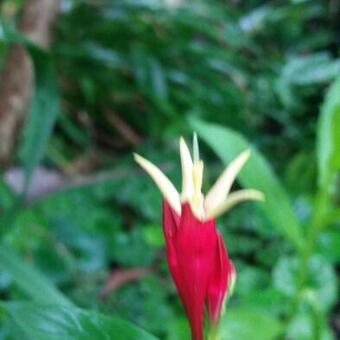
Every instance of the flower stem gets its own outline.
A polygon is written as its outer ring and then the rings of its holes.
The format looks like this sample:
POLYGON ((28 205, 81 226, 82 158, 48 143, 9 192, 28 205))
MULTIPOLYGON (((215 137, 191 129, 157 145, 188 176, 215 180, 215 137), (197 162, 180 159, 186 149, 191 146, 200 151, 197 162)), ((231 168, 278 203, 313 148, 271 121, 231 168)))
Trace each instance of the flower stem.
POLYGON ((220 334, 219 331, 219 327, 215 325, 213 325, 209 328, 209 332, 208 335, 207 340, 221 340, 220 334))

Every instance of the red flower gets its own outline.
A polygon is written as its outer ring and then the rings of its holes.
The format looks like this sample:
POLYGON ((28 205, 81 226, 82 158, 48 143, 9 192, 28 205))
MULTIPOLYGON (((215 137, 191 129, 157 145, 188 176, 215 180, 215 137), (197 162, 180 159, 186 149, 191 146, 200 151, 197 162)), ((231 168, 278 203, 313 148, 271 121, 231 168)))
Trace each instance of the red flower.
POLYGON ((205 198, 201 192, 203 173, 203 162, 198 159, 198 146, 196 138, 194 138, 194 162, 192 162, 189 151, 183 139, 180 140, 180 148, 183 178, 182 192, 180 196, 172 184, 162 172, 154 165, 142 157, 135 155, 136 161, 148 172, 160 189, 164 196, 163 209, 163 227, 165 237, 168 263, 171 273, 190 323, 191 331, 193 340, 203 340, 203 328, 204 310, 207 306, 209 319, 213 327, 217 327, 222 313, 227 295, 234 283, 236 276, 235 268, 229 258, 221 235, 216 228, 215 217, 226 211, 239 202, 248 199, 262 200, 264 195, 254 190, 242 190, 228 195, 231 186, 237 174, 249 156, 248 150, 241 154, 224 172, 205 198))

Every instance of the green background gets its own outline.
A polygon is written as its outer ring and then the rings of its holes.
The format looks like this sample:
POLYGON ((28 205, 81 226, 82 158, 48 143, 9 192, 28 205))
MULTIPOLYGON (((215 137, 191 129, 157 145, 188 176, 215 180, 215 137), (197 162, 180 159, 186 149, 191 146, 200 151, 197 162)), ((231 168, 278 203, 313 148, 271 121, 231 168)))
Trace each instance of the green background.
POLYGON ((217 221, 237 270, 235 293, 228 301, 224 318, 221 322, 221 338, 237 340, 268 339, 324 340, 335 339, 340 334, 339 289, 340 232, 339 183, 340 153, 340 1, 330 1, 198 1, 115 0, 81 1, 63 1, 62 11, 57 19, 53 43, 49 51, 43 51, 20 35, 18 25, 23 1, 1 1, 0 65, 3 69, 12 42, 21 42, 27 47, 35 67, 35 93, 11 166, 3 169, 0 184, 0 223, 1 233, 0 256, 0 339, 153 339, 180 340, 189 338, 187 321, 167 268, 161 225, 161 197, 157 189, 133 161, 132 153, 137 152, 159 165, 180 189, 180 168, 178 156, 178 139, 182 134, 189 143, 193 131, 197 132, 205 167, 204 188, 205 192, 228 163, 247 147, 253 150, 252 157, 240 174, 233 190, 240 187, 260 189, 266 196, 266 203, 242 203, 217 221), (62 180, 48 192, 41 192, 41 184, 47 174, 55 174, 62 180), (14 166, 23 182, 20 190, 14 191, 8 178, 14 166), (123 278, 124 282, 108 292, 105 288, 110 280, 123 278), (124 281, 128 275, 137 271, 143 272, 138 278, 124 281))

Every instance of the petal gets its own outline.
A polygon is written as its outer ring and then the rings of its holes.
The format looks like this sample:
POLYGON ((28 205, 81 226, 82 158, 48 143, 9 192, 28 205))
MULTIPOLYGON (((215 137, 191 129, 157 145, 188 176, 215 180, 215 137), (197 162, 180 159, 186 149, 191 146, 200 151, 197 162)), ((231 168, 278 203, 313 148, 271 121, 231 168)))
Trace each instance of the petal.
POLYGON ((178 277, 180 289, 179 292, 189 320, 191 328, 192 336, 193 340, 203 340, 203 330, 204 308, 206 299, 206 295, 214 262, 217 243, 217 236, 215 222, 211 220, 205 223, 203 223, 194 216, 190 204, 186 203, 182 205, 182 213, 179 227, 175 237, 175 245, 178 262, 178 277))
POLYGON ((180 221, 180 217, 177 213, 169 204, 166 200, 163 200, 163 222, 164 232, 166 240, 167 241, 171 239, 175 236, 175 234, 178 229, 180 221))
POLYGON ((185 310, 188 316, 190 313, 190 306, 186 288, 180 275, 179 263, 180 259, 178 259, 176 247, 176 234, 179 228, 180 218, 176 213, 164 199, 163 204, 163 227, 166 243, 167 260, 170 272, 182 302, 185 310))
POLYGON ((251 200, 264 201, 264 194, 259 191, 251 189, 243 189, 245 190, 241 190, 234 192, 228 196, 226 200, 222 202, 218 205, 207 211, 206 212, 205 220, 207 220, 218 217, 219 216, 227 211, 237 204, 243 201, 251 200))
POLYGON ((217 325, 219 321, 224 308, 224 306, 230 284, 233 279, 235 279, 235 269, 231 261, 229 260, 225 246, 222 236, 218 232, 218 245, 216 249, 216 253, 215 260, 210 282, 209 283, 207 299, 208 311, 209 317, 213 324, 217 325))
POLYGON ((205 207, 206 211, 212 210, 223 202, 227 196, 234 181, 237 175, 240 171, 243 166, 250 156, 250 150, 246 150, 240 154, 237 158, 233 160, 220 176, 215 183, 206 196, 205 203, 205 207))
POLYGON ((137 163, 148 173, 158 187, 162 194, 165 199, 176 212, 179 216, 181 212, 181 207, 179 195, 173 184, 171 182, 167 177, 159 168, 149 161, 137 154, 134 154, 134 158, 137 163))
POLYGON ((193 182, 193 163, 191 157, 190 152, 183 138, 181 136, 180 141, 180 155, 182 171, 182 190, 181 194, 182 198, 182 201, 185 202, 191 199, 193 195, 194 191, 193 182))
POLYGON ((181 288, 179 277, 178 260, 174 242, 176 233, 178 229, 180 221, 180 217, 177 214, 170 206, 167 201, 163 200, 163 229, 166 242, 167 259, 169 268, 174 281, 181 297, 183 294, 181 288))
POLYGON ((194 163, 198 162, 200 159, 199 146, 198 141, 197 134, 195 131, 193 134, 193 155, 194 163))

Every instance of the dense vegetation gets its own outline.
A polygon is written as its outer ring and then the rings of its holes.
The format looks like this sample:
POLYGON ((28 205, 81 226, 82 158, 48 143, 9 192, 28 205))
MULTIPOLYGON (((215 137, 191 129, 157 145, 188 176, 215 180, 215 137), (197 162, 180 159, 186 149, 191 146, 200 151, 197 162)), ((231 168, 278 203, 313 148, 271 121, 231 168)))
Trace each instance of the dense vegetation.
POLYGON ((251 146, 254 155, 241 173, 237 185, 259 189, 266 194, 266 203, 243 203, 219 220, 219 228, 224 235, 230 256, 236 265, 238 276, 234 294, 228 302, 222 326, 222 339, 246 340, 255 339, 335 339, 340 333, 340 322, 338 281, 340 254, 340 210, 339 206, 340 132, 340 1, 246 1, 70 0, 64 2, 56 26, 53 45, 48 53, 23 40, 16 25, 23 5, 20 1, 2 1, 1 62, 2 66, 12 43, 19 40, 27 46, 34 61, 36 76, 35 96, 13 160, 13 167, 4 169, 0 184, 1 230, 0 260, 1 338, 72 339, 152 339, 151 334, 161 339, 173 340, 188 339, 188 324, 167 269, 161 225, 161 198, 159 192, 133 162, 132 152, 137 151, 159 165, 179 187, 178 136, 183 135, 189 141, 193 130, 197 132, 206 169, 205 187, 209 186, 225 166, 243 149, 251 146), (16 9, 9 14, 3 9, 10 4, 16 9), (42 181, 50 184, 48 192, 42 188, 42 181), (14 191, 20 177, 24 183, 14 191), (131 323, 147 331, 147 335, 131 323))

